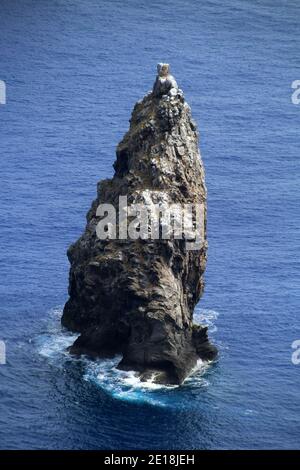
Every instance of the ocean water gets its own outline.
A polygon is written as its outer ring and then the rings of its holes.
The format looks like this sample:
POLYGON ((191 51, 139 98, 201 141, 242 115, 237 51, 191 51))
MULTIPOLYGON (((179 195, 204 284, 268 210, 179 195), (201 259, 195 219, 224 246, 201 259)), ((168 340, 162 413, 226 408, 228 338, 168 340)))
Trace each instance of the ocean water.
POLYGON ((0 340, 5 341, 7 364, 0 366, 0 449, 215 449, 300 448, 300 366, 292 363, 292 342, 300 338, 300 261, 299 205, 300 201, 300 107, 291 103, 291 82, 299 78, 300 8, 299 0, 153 0, 87 0, 80 2, 73 0, 2 0, 0 8, 0 78, 7 84, 7 105, 0 105, 0 340), (205 166, 208 191, 208 221, 209 255, 206 277, 206 291, 196 311, 196 319, 210 324, 210 335, 220 349, 218 363, 200 366, 181 388, 163 388, 140 384, 132 374, 116 373, 113 361, 73 360, 64 350, 75 337, 61 330, 59 322, 62 307, 67 298, 68 268, 66 249, 81 233, 85 224, 85 215, 95 194, 97 181, 112 175, 115 147, 127 128, 132 107, 152 86, 158 61, 168 61, 199 125, 201 151, 205 166))

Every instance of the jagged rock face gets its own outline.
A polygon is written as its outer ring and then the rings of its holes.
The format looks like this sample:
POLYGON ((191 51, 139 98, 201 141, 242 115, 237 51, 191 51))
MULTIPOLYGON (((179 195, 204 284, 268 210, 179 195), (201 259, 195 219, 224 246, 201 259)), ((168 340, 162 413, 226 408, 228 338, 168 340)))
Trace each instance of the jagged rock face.
MULTIPOLYGON (((152 374, 159 383, 181 383, 196 364, 198 357, 209 361, 216 356, 216 348, 209 343, 206 328, 193 324, 193 311, 202 294, 204 285, 203 277, 206 261, 206 233, 199 249, 188 251, 184 240, 118 239, 99 240, 95 230, 100 218, 95 214, 100 203, 109 203, 118 208, 119 196, 127 196, 128 204, 137 203, 156 204, 162 202, 202 204, 206 208, 206 191, 203 166, 198 149, 198 138, 195 124, 191 117, 190 109, 169 70, 168 64, 159 64, 157 77, 153 90, 134 106, 130 123, 130 128, 118 146, 114 178, 99 182, 97 197, 87 215, 87 224, 84 234, 67 250, 71 265, 69 281, 69 298, 64 309, 62 324, 68 328, 82 333, 71 348, 71 353, 95 356, 109 356, 122 353, 123 358, 118 367, 138 371, 145 380, 152 374)), ((205 227, 206 210, 202 221, 205 227)))

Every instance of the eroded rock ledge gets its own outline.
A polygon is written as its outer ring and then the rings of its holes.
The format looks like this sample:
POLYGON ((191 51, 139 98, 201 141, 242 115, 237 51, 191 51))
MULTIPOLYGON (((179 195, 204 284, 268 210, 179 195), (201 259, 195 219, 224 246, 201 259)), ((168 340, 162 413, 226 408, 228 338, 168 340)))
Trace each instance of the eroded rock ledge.
MULTIPOLYGON (((120 354, 124 357, 118 367, 138 371, 144 380, 154 375, 156 382, 175 384, 181 383, 191 371, 199 357, 204 360, 213 360, 217 353, 216 348, 209 342, 206 327, 193 324, 193 311, 203 292, 207 245, 205 232, 203 241, 197 250, 187 250, 185 240, 111 240, 100 240, 96 234, 96 226, 99 221, 96 212, 99 203, 110 203, 118 207, 118 197, 127 195, 129 204, 140 202, 159 202, 165 199, 169 202, 201 204, 206 208, 206 191, 203 166, 199 152, 196 125, 192 119, 190 109, 174 78, 170 74, 168 64, 159 64, 157 77, 152 91, 136 104, 133 110, 129 130, 117 147, 114 178, 98 183, 98 194, 87 215, 87 224, 84 233, 68 250, 68 257, 71 264, 69 280, 69 299, 64 308, 62 323, 65 327, 81 333, 71 348, 71 353, 105 357, 120 354)), ((205 227, 206 209, 202 221, 205 227)))

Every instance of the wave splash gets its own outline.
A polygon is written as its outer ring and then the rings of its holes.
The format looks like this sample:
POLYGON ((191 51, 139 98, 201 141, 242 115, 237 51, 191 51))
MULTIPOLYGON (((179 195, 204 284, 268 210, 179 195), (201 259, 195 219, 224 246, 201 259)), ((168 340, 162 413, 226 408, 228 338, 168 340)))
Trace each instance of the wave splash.
MULTIPOLYGON (((84 366, 84 370, 83 379, 93 383, 114 398, 132 402, 142 402, 155 405, 165 406, 173 404, 175 399, 188 388, 196 389, 207 387, 209 384, 208 378, 205 376, 212 364, 199 360, 191 375, 187 378, 181 386, 170 386, 157 384, 150 380, 142 382, 134 371, 123 371, 115 368, 122 358, 117 356, 110 359, 91 360, 87 357, 75 358, 69 355, 67 350, 73 343, 78 336, 78 334, 71 333, 61 328, 60 321, 62 310, 61 308, 55 308, 50 311, 50 321, 47 327, 47 331, 37 337, 35 342, 40 355, 59 368, 63 368, 65 361, 80 361, 84 366)), ((209 326, 212 333, 216 331, 214 323, 217 319, 218 313, 212 310, 199 309, 195 314, 194 318, 196 323, 209 326)))

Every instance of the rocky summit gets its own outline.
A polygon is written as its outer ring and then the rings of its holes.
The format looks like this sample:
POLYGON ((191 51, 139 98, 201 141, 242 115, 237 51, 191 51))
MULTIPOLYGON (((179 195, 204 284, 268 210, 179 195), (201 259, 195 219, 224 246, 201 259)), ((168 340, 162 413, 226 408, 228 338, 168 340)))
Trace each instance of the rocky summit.
POLYGON ((98 185, 97 195, 87 215, 87 224, 84 233, 68 250, 68 257, 71 265, 69 279, 69 299, 65 305, 62 320, 62 325, 81 334, 69 350, 74 355, 86 354, 92 357, 122 356, 118 368, 136 371, 142 380, 150 380, 165 384, 180 384, 195 367, 198 359, 213 360, 217 354, 217 349, 208 341, 207 328, 193 323, 193 311, 203 292, 207 249, 206 232, 206 190, 203 164, 199 153, 197 127, 191 116, 191 111, 167 64, 159 64, 153 90, 134 106, 128 131, 117 147, 114 178, 101 181, 98 185), (160 207, 166 204, 191 204, 202 208, 200 220, 203 231, 201 242, 189 249, 185 237, 125 237, 120 215, 122 211, 119 206, 120 196, 127 198, 128 207, 135 204, 160 207), (97 210, 101 206, 107 209, 110 205, 116 208, 116 227, 112 228, 108 224, 106 237, 99 237, 97 230, 99 222, 105 220, 105 212, 97 210), (122 230, 123 236, 116 236, 122 230))

